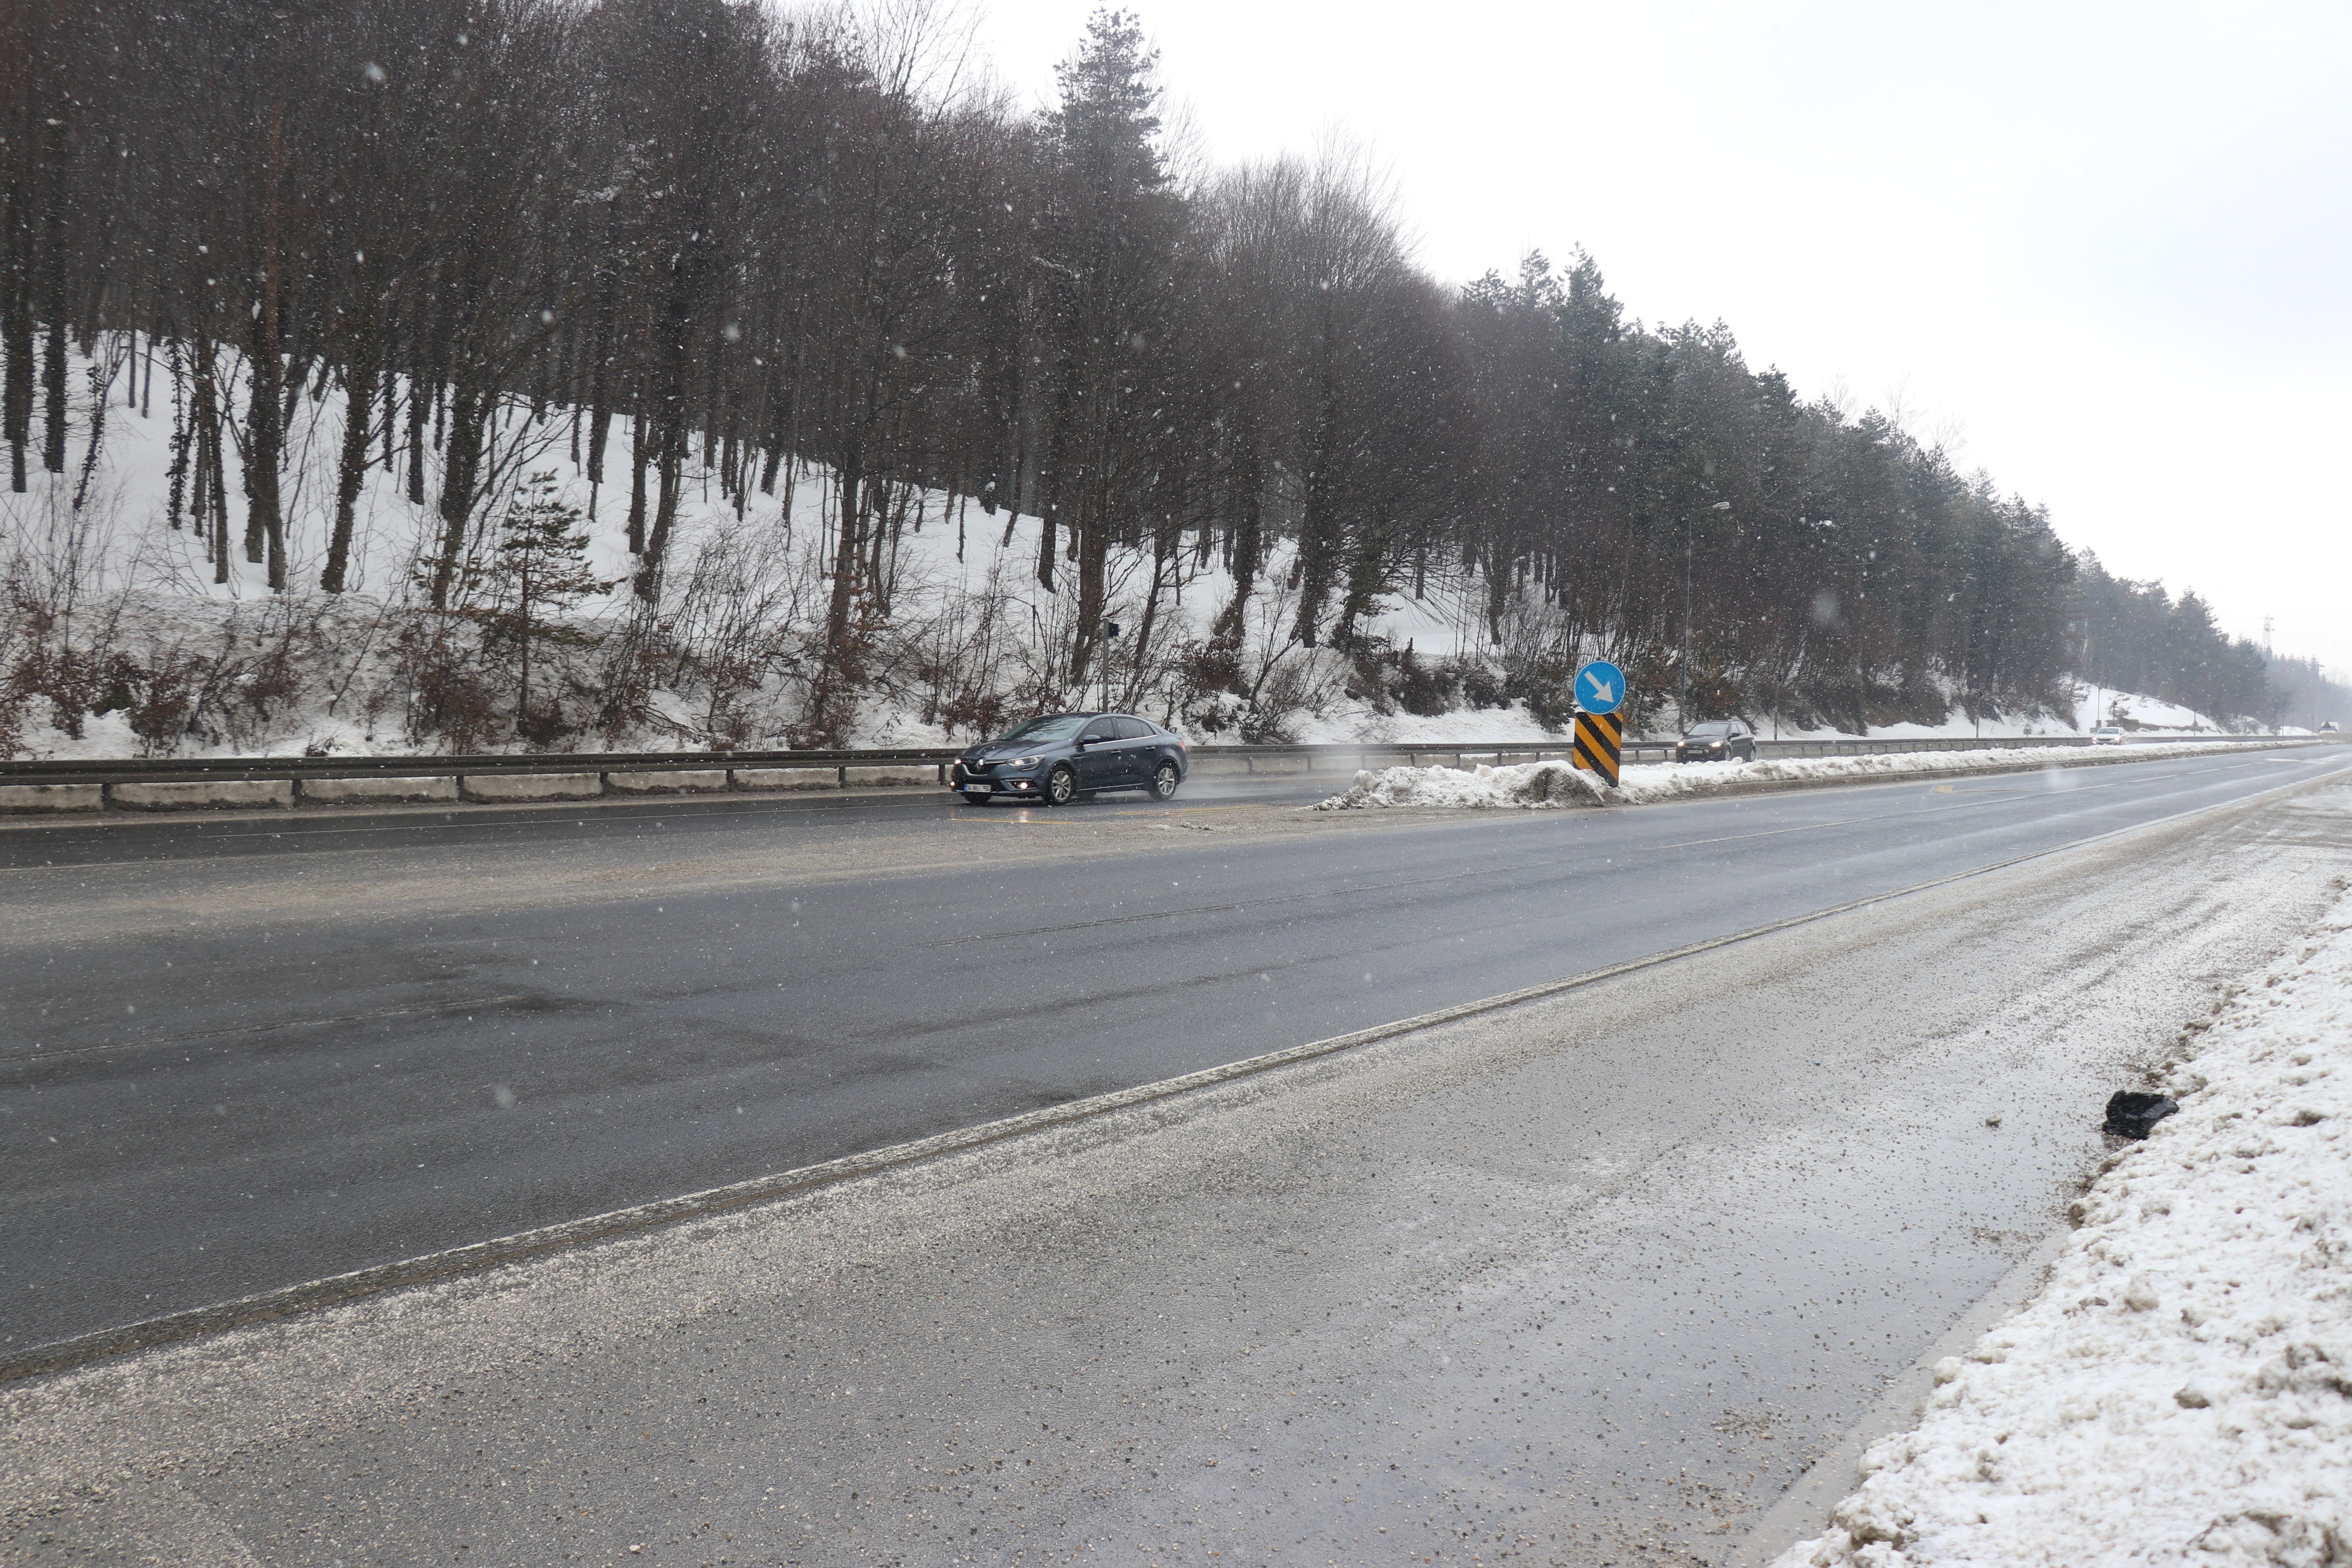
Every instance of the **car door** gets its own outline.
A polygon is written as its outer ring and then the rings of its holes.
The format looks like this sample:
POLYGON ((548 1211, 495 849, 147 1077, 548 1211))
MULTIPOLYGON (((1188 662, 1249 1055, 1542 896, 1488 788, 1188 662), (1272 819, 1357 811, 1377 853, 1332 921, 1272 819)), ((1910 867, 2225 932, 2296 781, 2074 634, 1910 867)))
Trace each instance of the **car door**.
POLYGON ((1120 755, 1120 783, 1129 786, 1141 785, 1150 779, 1157 751, 1157 731, 1149 722, 1121 715, 1118 721, 1120 738, 1117 748, 1120 755))
POLYGON ((1731 726, 1731 743, 1727 750, 1728 754, 1752 763, 1756 754, 1752 734, 1743 723, 1736 721, 1731 726))
POLYGON ((1120 766, 1117 721, 1113 716, 1101 716, 1088 721, 1078 736, 1071 763, 1081 790, 1096 790, 1114 785, 1120 766))

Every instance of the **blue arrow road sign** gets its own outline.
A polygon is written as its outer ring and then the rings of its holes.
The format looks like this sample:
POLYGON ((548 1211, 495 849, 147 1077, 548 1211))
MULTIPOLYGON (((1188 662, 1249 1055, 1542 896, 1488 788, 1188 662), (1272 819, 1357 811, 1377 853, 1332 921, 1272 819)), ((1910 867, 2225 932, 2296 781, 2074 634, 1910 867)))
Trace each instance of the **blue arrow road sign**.
POLYGON ((1604 660, 1594 660, 1583 666, 1576 678, 1574 693, 1578 706, 1584 711, 1594 714, 1609 714, 1617 710, 1626 696, 1626 679, 1618 666, 1604 660))

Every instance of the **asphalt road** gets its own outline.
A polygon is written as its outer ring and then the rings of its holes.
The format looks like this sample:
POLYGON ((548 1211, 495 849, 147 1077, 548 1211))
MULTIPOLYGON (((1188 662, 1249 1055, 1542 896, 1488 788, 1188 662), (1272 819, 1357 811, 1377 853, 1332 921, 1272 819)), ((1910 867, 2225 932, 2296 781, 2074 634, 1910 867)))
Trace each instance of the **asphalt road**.
POLYGON ((1304 783, 1190 793, 1176 809, 1099 803, 1058 813, 961 808, 933 797, 40 828, 0 833, 0 1002, 10 1023, 0 1054, 1 1350, 806 1163, 1411 1016, 2229 801, 2341 766, 2332 747, 1903 785, 1802 791, 1643 809, 1374 821, 1305 817, 1266 799, 1320 793, 1304 783))
MULTIPOLYGON (((1675 1565, 1751 1564, 1821 1523, 1853 1473, 1832 1458, 1900 1370, 1967 1348, 1955 1324, 2036 1249, 2101 1153, 2099 1106, 2170 1051, 2230 983, 2305 938, 2352 874, 2352 784, 2322 780, 1247 1079, 798 1192, 772 1203, 0 1387, 0 1562, 48 1563, 821 1565, 937 1563, 1675 1565), (1829 1490, 1789 1486, 1818 1461, 1829 1490)), ((1331 876, 1398 839, 1423 843, 1423 861, 1538 875, 1547 852, 1591 845, 1650 878, 1706 826, 1725 856, 1755 851, 1724 828, 1822 837, 1821 861, 1880 816, 1958 805, 1911 849, 1975 834, 1979 853, 2015 846, 2018 805, 1874 790, 1772 803, 1774 814, 1617 813, 1596 841, 1563 824, 1475 825, 1449 837, 1412 823, 1236 830, 1227 842, 1258 861, 1314 847, 1331 876)), ((1021 837, 1022 859, 1061 879, 1130 871, 1135 843, 1183 831, 1100 817, 1083 854, 1021 837)), ((289 920, 303 900, 216 865, 192 889, 143 884, 157 930, 187 918, 200 897, 289 920)), ((1265 952, 1379 937, 1295 911, 1243 937, 1265 952)), ((613 907, 590 879, 512 873, 509 903, 613 907)), ((709 886, 757 887, 778 868, 687 857, 665 861, 709 886)), ((1422 918, 1437 945, 1480 917, 1438 901, 1422 918)), ((1549 906, 1529 880, 1509 906, 1559 929, 1562 876, 1549 906)), ((390 867, 372 881, 374 907, 410 907, 390 867)), ((2077 833, 2116 815, 2084 784, 2077 833)), ((2176 778, 2172 805, 2223 788, 2176 778)), ((1091 962, 1125 963, 1110 931, 1091 962)))

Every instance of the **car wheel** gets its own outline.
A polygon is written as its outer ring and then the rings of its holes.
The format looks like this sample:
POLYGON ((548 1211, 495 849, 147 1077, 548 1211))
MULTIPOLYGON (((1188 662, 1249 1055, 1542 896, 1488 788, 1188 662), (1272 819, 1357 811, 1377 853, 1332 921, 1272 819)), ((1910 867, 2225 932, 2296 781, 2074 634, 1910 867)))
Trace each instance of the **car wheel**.
POLYGON ((1177 792, 1181 781, 1177 767, 1173 763, 1163 761, 1155 771, 1150 786, 1150 792, 1156 799, 1165 801, 1172 798, 1177 792))
POLYGON ((1045 784, 1045 796, 1048 805, 1059 806, 1071 804, 1077 796, 1077 787, 1074 772, 1066 765, 1057 765, 1050 772, 1045 784))

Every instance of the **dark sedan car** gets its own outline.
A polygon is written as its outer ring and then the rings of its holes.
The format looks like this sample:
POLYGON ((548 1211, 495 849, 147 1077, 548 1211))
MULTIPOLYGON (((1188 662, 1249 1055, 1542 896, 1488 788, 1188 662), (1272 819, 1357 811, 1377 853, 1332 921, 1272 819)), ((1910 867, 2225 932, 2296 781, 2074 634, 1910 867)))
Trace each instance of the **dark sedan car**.
POLYGON ((1693 727, 1679 742, 1675 755, 1678 763, 1738 760, 1753 763, 1757 754, 1755 736, 1743 722, 1737 721, 1703 722, 1693 727))
POLYGON ((980 805, 1004 798, 1063 805, 1085 795, 1111 790, 1140 789, 1163 801, 1173 797, 1188 771, 1187 747, 1180 738, 1139 717, 1117 713, 1068 713, 1033 719, 999 739, 966 749, 950 770, 950 785, 966 804, 980 805))

